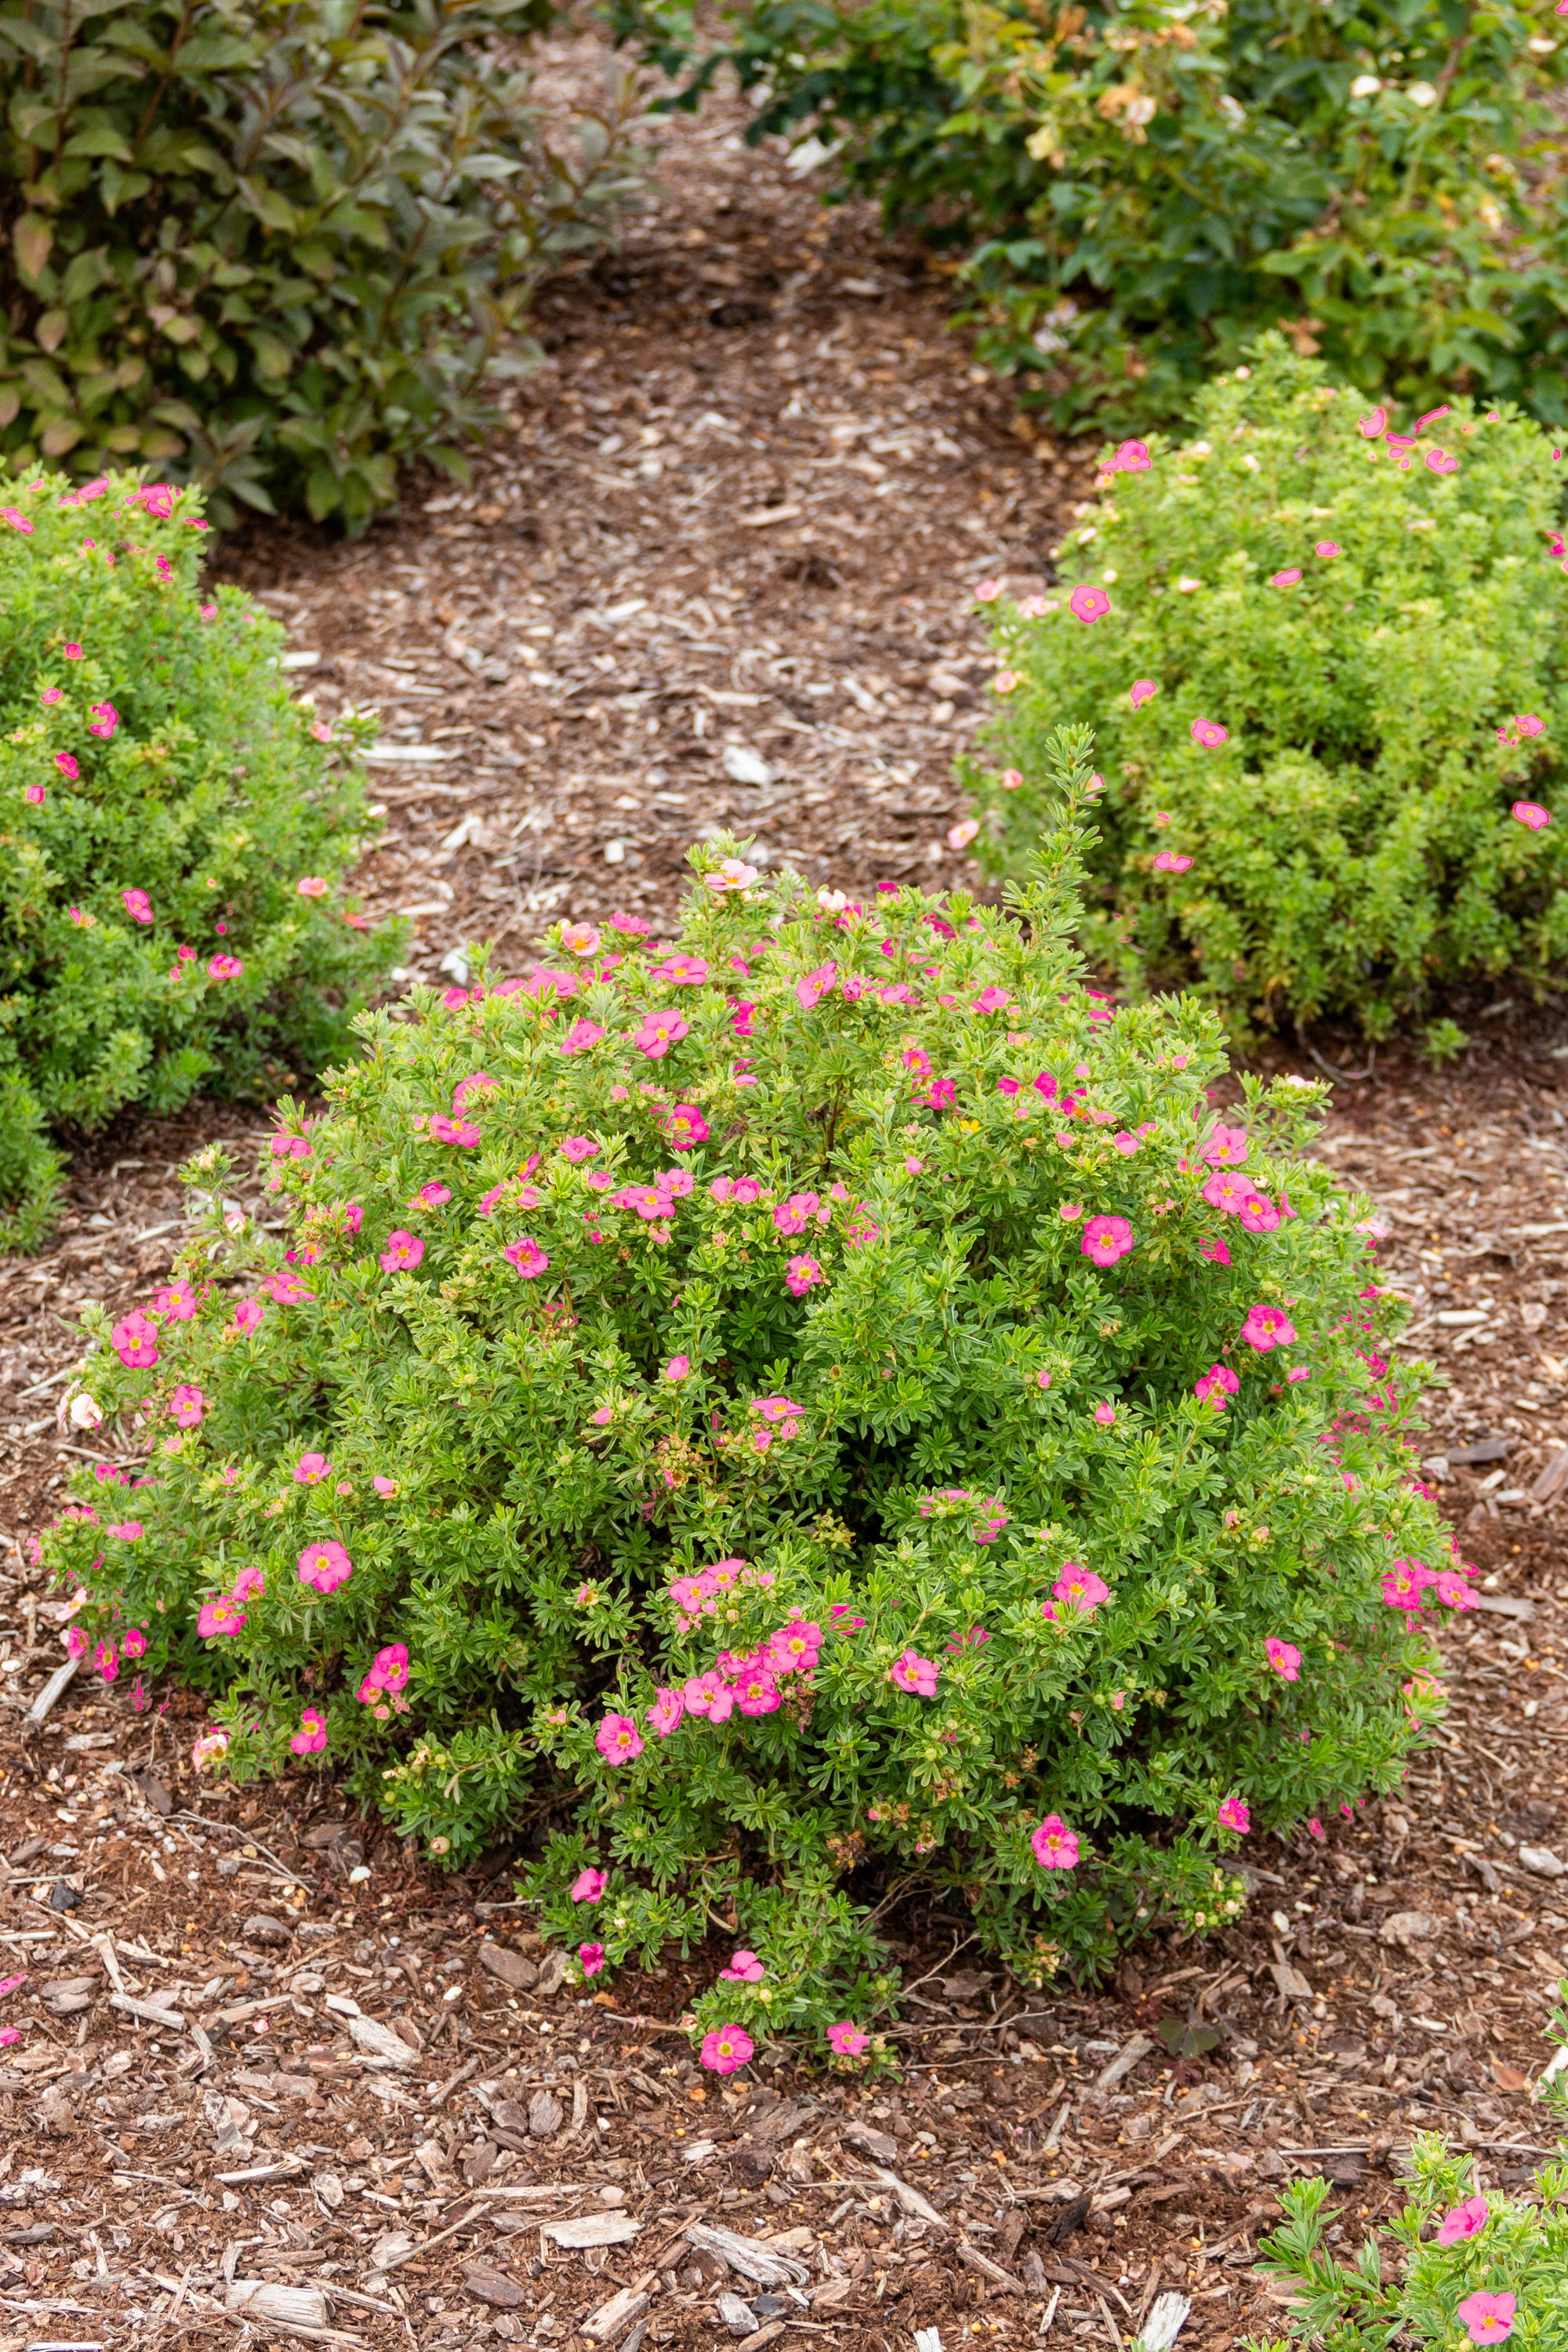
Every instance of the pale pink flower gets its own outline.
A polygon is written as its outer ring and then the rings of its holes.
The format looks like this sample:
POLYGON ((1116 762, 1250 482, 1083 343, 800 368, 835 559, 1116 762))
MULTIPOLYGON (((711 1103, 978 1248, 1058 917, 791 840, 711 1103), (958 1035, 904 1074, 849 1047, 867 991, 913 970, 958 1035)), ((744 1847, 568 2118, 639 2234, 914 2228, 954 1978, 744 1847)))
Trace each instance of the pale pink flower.
POLYGON ((601 933, 588 923, 574 923, 563 928, 561 934, 561 945, 567 951, 580 958, 591 956, 597 952, 601 943, 601 933))
POLYGON ((1506 2340, 1513 2332, 1517 2309, 1517 2297, 1511 2293, 1497 2293, 1478 2289, 1457 2305, 1456 2316, 1464 2325, 1472 2345, 1482 2346, 1506 2340))
POLYGON ((840 2057, 855 2057, 862 2054, 868 2045, 868 2034, 852 2021, 846 2020, 833 2023, 827 2029, 827 2040, 834 2055, 840 2057))
POLYGON ((633 1717, 619 1714, 609 1714, 602 1719, 595 1735, 595 1745, 607 1764, 618 1766, 633 1759, 642 1752, 644 1744, 633 1717))
POLYGON ((1219 1822, 1238 1834, 1247 1834, 1250 1826, 1250 1811, 1247 1802, 1235 1797, 1225 1800, 1218 1808, 1217 1816, 1219 1822))
POLYGON ((344 1547, 334 1539, 307 1546, 298 1557, 298 1580, 323 1595, 330 1594, 352 1575, 352 1561, 344 1547))
POLYGON ((756 1954, 748 1948, 735 1950, 730 1966, 718 1971, 721 1980, 743 1982, 761 1982, 766 1975, 765 1967, 756 1954))
POLYGON ((1298 1648, 1276 1637, 1267 1637, 1265 1643, 1266 1655, 1271 1666, 1286 1681, 1294 1682, 1300 1679, 1301 1654, 1298 1648))
POLYGON ((1458 469, 1458 459, 1450 454, 1440 449, 1434 449, 1426 455, 1426 463, 1429 470, 1440 476, 1451 474, 1458 469))
POLYGON ((687 1378, 690 1370, 690 1361, 688 1355, 679 1354, 670 1359, 664 1368, 663 1378, 669 1383, 679 1383, 687 1378))
POLYGON ((702 877, 706 887, 716 893, 744 890, 758 879, 759 869, 733 857, 722 859, 717 868, 710 870, 702 877))
POLYGON ((973 600, 982 603, 989 603, 996 600, 1002 593, 1002 582, 998 579, 987 578, 977 583, 972 593, 973 600))
POLYGON ((1010 792, 1015 792, 1021 788, 1024 779, 1022 772, 1015 769, 1010 768, 1002 772, 999 781, 1004 790, 1010 792))
POLYGON ((685 1710, 681 1694, 670 1688, 660 1688, 656 1692, 654 1704, 645 1714, 644 1721, 658 1738, 668 1738, 679 1726, 685 1710))
POLYGON ((120 1523, 106 1524, 105 1532, 107 1536, 129 1542, 139 1540, 144 1533, 144 1524, 132 1519, 120 1523))
POLYGON ((1068 608, 1080 622, 1092 625, 1110 611, 1110 599, 1101 589, 1084 585, 1074 589, 1068 600, 1068 608))
POLYGON ((1228 730, 1215 722, 1202 718, 1192 722, 1190 731, 1192 740, 1202 748, 1210 749, 1220 747, 1229 740, 1228 730))
POLYGON ((597 1904, 601 1899, 607 1885, 607 1873, 602 1869, 591 1866, 584 1868, 574 1882, 569 1891, 570 1899, 576 1903, 597 1904))
POLYGON ((228 1735, 220 1730, 203 1735, 194 1743, 191 1752, 191 1759, 194 1768, 199 1772, 216 1766, 227 1753, 229 1746, 228 1735))
POLYGON ((1194 862, 1191 855, 1163 849, 1155 855, 1152 861, 1152 867, 1153 871, 1181 874, 1190 869, 1194 862))
POLYGON ((328 1457, 318 1452, 309 1451, 302 1454, 296 1465, 293 1475, 296 1482, 305 1485, 315 1485, 322 1482, 331 1475, 331 1465, 328 1457))
POLYGON ((1080 1254, 1089 1256, 1098 1266, 1110 1267, 1134 1247, 1132 1230, 1127 1220, 1119 1216, 1100 1216, 1089 1219, 1085 1226, 1080 1244, 1080 1254))
POLYGON ((911 1648, 907 1648, 889 1670, 889 1679, 900 1689, 924 1696, 935 1696, 940 1668, 935 1663, 922 1657, 911 1648))
POLYGON ((644 1013, 640 1027, 630 1042, 651 1059, 663 1058, 669 1047, 689 1034, 689 1025, 672 1011, 644 1013))
POLYGON ((380 1265, 387 1271, 416 1269, 422 1261, 426 1246, 424 1240, 405 1229, 395 1229, 388 1236, 386 1245, 379 1259, 380 1265))
POLYGON ((1282 1310, 1260 1304, 1250 1308, 1242 1328, 1240 1336, 1243 1341, 1259 1352, 1267 1352, 1278 1346, 1287 1346, 1295 1342, 1297 1336, 1295 1328, 1282 1310))
POLYGON ((1479 2236, 1489 2219, 1489 2208, 1486 2195, 1477 2192, 1449 2210, 1438 2225, 1435 2242, 1442 2248, 1479 2236))
POLYGON ((1024 681, 1022 674, 1010 668, 1003 668, 996 672, 991 681, 994 691, 1003 695, 1012 694, 1024 681))
POLYGON ((1059 1815, 1053 1813, 1045 1818, 1031 1834, 1030 1844, 1037 1860, 1042 1868, 1048 1870, 1071 1869, 1077 1865, 1079 1856, 1079 1842, 1076 1832, 1068 1829, 1059 1815))
POLYGON ((700 2062, 705 2068, 723 2075, 733 2074, 752 2057, 754 2046, 749 2034, 737 2023, 710 2030, 705 2036, 700 2048, 700 2062))
POLYGON ((947 846, 955 851, 963 848, 977 836, 980 829, 978 821, 972 817, 960 820, 948 829, 946 835, 947 846))
POLYGON ((1321 559, 1331 560, 1339 556, 1342 551, 1340 546, 1334 542, 1326 540, 1316 542, 1314 551, 1321 559))

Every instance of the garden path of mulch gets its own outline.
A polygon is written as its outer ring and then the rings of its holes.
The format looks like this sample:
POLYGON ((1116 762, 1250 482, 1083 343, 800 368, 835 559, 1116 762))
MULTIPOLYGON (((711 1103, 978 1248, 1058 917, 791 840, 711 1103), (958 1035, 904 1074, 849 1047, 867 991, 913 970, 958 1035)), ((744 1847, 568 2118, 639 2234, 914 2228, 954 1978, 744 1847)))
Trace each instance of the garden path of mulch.
MULTIPOLYGON (((442 1881, 317 1776, 222 1794, 189 1771, 194 1702, 76 1684, 38 1727, 25 1717, 60 1658, 58 1608, 26 1574, 22 1550, 77 1458, 51 1414, 83 1303, 142 1297, 180 1239, 177 1161, 216 1133, 237 1144, 247 1202, 261 1117, 199 1107, 180 1120, 128 1122, 79 1155, 60 1234, 0 1286, 0 1972, 28 1976, 1 2004, 22 2031, 0 2081, 0 2352, 35 2341, 465 2347, 496 2340, 556 2352, 721 2344, 908 2352, 915 2326, 973 2343, 1121 2342, 1166 2286, 1194 2297, 1182 2345, 1211 2352, 1283 2327, 1254 2259, 1284 2179, 1329 2167, 1348 2245, 1398 2200, 1390 2168, 1413 2132, 1441 2126, 1474 2147, 1488 2181, 1516 2179, 1548 2137, 1531 2098, 1552 1976, 1568 1957, 1568 1810, 1563 1800, 1568 1586, 1558 1541, 1568 1465, 1568 1217, 1559 1020, 1502 1006, 1456 1076, 1401 1073, 1339 1085, 1323 1150, 1385 1213, 1382 1265, 1415 1309, 1408 1345, 1439 1364, 1425 1451, 1483 1586, 1483 1608, 1445 1627, 1455 1706, 1397 1801, 1366 1806, 1320 1848, 1258 1841, 1252 1915, 1206 1943, 1154 1938, 1102 1993, 1023 1995, 930 1907, 886 1921, 907 1983, 901 2080, 873 2087, 766 2059, 726 2084, 701 2075, 672 2019, 724 1958, 717 1948, 586 2000, 549 1985, 503 1864, 442 1881), (806 2276, 781 2308, 692 2245, 691 2223, 767 2236, 806 2276), (1158 2029, 1216 2028, 1217 2047, 1173 2065, 1158 2029), (247 2280, 273 2290, 272 2310, 226 2311, 247 2280), (714 2298, 743 2295, 731 2337, 714 2298)), ((965 593, 982 569, 1038 578, 1075 478, 1026 449, 942 325, 942 299, 858 213, 823 225, 775 157, 739 149, 732 108, 672 129, 661 196, 613 259, 554 288, 542 310, 551 352, 469 497, 386 526, 346 551, 274 527, 229 547, 224 561, 286 614, 321 703, 377 698, 392 738, 457 756, 382 768, 397 839, 374 861, 371 904, 423 906, 415 969, 492 931, 521 957, 542 920, 629 902, 669 919, 684 841, 700 822, 741 821, 820 882, 958 878, 942 839, 984 666, 965 593)), ((561 46, 560 78, 588 69, 583 47, 561 46)))

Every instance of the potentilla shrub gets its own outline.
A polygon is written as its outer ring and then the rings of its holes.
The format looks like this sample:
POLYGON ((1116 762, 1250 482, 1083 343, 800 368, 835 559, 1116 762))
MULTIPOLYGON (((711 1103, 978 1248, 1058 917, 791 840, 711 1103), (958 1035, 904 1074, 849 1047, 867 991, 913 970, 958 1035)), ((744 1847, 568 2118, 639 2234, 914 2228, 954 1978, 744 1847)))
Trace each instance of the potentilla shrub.
MULTIPOLYGON (((1538 2089, 1559 2123, 1557 2159, 1538 2166, 1527 2189, 1514 2194, 1479 2187, 1474 2158, 1455 2153, 1439 2135, 1416 2135, 1405 2168, 1409 2196, 1403 2212, 1387 2226, 1384 2248, 1370 2232, 1353 2260, 1344 2261, 1325 2244, 1333 2188, 1326 2179, 1299 2181, 1282 2190, 1285 2225, 1259 2246, 1268 2268, 1295 2298, 1290 2322, 1293 2342, 1333 2347, 1333 2352, 1382 2352, 1391 2342, 1448 2348, 1512 2342, 1533 2352, 1559 2352, 1568 2341, 1568 2144, 1562 2138, 1563 2064, 1568 2056, 1568 2017, 1561 2009, 1552 2023, 1558 2049, 1538 2089)), ((1289 2352, 1283 2339, 1266 2344, 1248 2336, 1241 2352, 1289 2352)))
POLYGON ((1563 717, 1565 581, 1553 446, 1531 422, 1456 401, 1406 425, 1334 384, 1270 336, 1246 366, 1205 389, 1190 440, 1125 443, 1104 462, 1100 500, 1059 548, 1060 586, 1016 604, 987 584, 998 655, 992 768, 970 773, 983 817, 976 852, 999 872, 1022 872, 1052 801, 1045 742, 1060 719, 1093 721, 1105 783, 1088 940, 1129 983, 1190 984, 1243 1023, 1350 1016, 1375 1038, 1444 987, 1516 968, 1540 981, 1568 951, 1568 842, 1553 818, 1563 717))
MULTIPOLYGON (((1469 1592, 1405 1465, 1408 1393, 1395 1387, 1379 1335, 1389 1324, 1356 1207, 1299 1150, 1317 1121, 1317 1088, 1247 1079, 1234 1113, 1210 1108, 1224 1064, 1215 1019, 1192 1000, 1114 1008, 1083 984, 1074 834, 1064 824, 1010 913, 905 888, 855 905, 757 874, 731 843, 693 851, 698 879, 673 942, 631 915, 556 929, 545 963, 363 1018, 363 1059, 332 1077, 318 1120, 288 1108, 267 1156, 281 1233, 207 1227, 165 1286, 120 1319, 98 1313, 79 1416, 101 1418, 106 1455, 44 1540, 48 1565, 86 1595, 71 1636, 110 1676, 174 1672, 216 1694, 198 1759, 243 1777, 304 1763, 342 1774, 443 1862, 466 1862, 502 1832, 533 1839, 528 1885, 584 1979, 724 1931, 734 1948, 695 2008, 707 2062, 728 2069, 765 2034, 806 2033, 857 2059, 893 1991, 868 1917, 889 1877, 947 1891, 1025 1981, 1093 1972, 1157 1919, 1211 1928, 1243 1902, 1228 1857, 1394 1784, 1435 1700, 1428 1622, 1469 1592)), ((1089 773, 1081 736, 1052 753, 1072 816, 1089 773)), ((206 1154, 193 1176, 220 1192, 223 1161, 206 1154)))
POLYGON ((235 1095, 268 1094, 346 1050, 350 1022, 397 944, 392 934, 373 934, 341 887, 370 824, 359 769, 342 763, 366 728, 329 729, 290 697, 278 667, 284 633, 242 593, 196 584, 205 527, 197 495, 116 475, 73 488, 58 476, 38 475, 15 489, 0 518, 0 1249, 30 1245, 47 1226, 58 1163, 47 1129, 96 1128, 126 1105, 173 1112, 198 1087, 235 1095))

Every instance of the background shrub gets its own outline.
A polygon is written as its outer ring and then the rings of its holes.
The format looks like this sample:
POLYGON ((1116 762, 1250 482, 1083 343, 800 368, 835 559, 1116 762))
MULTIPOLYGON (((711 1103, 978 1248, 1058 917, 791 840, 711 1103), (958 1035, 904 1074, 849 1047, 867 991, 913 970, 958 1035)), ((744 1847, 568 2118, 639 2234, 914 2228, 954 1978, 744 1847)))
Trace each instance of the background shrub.
MULTIPOLYGON (((558 930, 552 965, 364 1017, 365 1058, 333 1079, 319 1124, 289 1112, 271 1147, 285 1233, 230 1236, 216 1220, 139 1318, 95 1319, 88 1406, 151 1473, 85 1472, 46 1553, 88 1595, 74 1636, 109 1673, 173 1669, 222 1695, 206 1757, 249 1775, 315 1755, 451 1862, 534 1824, 531 1890, 586 1973, 726 1927, 744 1954, 697 2004, 702 2029, 839 2033, 852 2056, 888 1994, 867 1912, 885 1873, 949 1889, 1026 1980, 1096 1969, 1156 1916, 1213 1926, 1241 1907, 1226 1859, 1249 1828, 1287 1827, 1394 1782, 1433 1699, 1423 1604, 1463 1601, 1463 1578, 1437 1571, 1438 1522, 1402 1474, 1405 1413, 1374 1336, 1385 1318, 1350 1202, 1296 1151, 1316 1118, 1315 1088, 1247 1081, 1245 1113, 1216 1126, 1205 1090, 1223 1068, 1214 1019, 1190 1001, 1110 1012, 1080 981, 1071 832, 1011 916, 909 889, 837 911, 707 846, 678 942, 652 946, 638 918, 558 930)), ((1087 777, 1084 738, 1057 749, 1072 810, 1087 777)))
POLYGON ((284 633, 242 594, 220 588, 205 603, 195 583, 204 530, 196 495, 117 476, 72 490, 60 477, 37 476, 0 509, 0 1248, 31 1245, 47 1224, 58 1160, 44 1137, 47 1126, 98 1127, 124 1105, 172 1112, 196 1090, 268 1095, 347 1048, 350 1021, 398 944, 395 933, 371 934, 339 887, 374 826, 366 816, 362 772, 339 763, 362 730, 340 721, 337 742, 308 707, 291 703, 277 667, 284 633))
MULTIPOLYGON (((690 78, 696 88, 726 61, 747 85, 767 85, 752 135, 811 123, 837 142, 839 187, 877 196, 889 220, 929 236, 961 263, 987 357, 1024 372, 1058 425, 1086 415, 1137 429, 1181 412, 1195 382, 1262 327, 1285 323, 1348 381, 1429 406, 1457 383, 1484 398, 1516 397, 1552 422, 1568 416, 1564 361, 1568 237, 1551 92, 1563 75, 1563 27, 1547 0, 1466 10, 1446 0, 1125 0, 1122 5, 1028 5, 1028 0, 754 0, 731 11, 734 37, 690 78)), ((690 57, 689 11, 652 0, 621 0, 620 18, 674 72, 690 57)))
POLYGON ((1555 823, 1564 681, 1559 494, 1552 446, 1530 421, 1452 403, 1418 436, 1381 431, 1384 417, 1272 337, 1259 343, 1253 369, 1215 381, 1200 397, 1190 441, 1134 446, 1100 478, 1106 494, 1059 549, 1061 588, 1023 605, 996 602, 998 771, 971 776, 986 817, 979 851, 1002 871, 1022 871, 1053 803, 1045 743, 1058 719, 1093 720, 1106 782, 1089 940, 1130 981, 1190 983, 1241 1017, 1352 1015, 1374 1037, 1443 986, 1517 965, 1539 978, 1568 950, 1568 843, 1555 823))
POLYGON ((395 497, 397 465, 420 455, 466 479, 460 443, 496 414, 484 404, 484 378, 529 364, 516 339, 537 279, 564 256, 602 236, 627 180, 635 102, 629 79, 612 76, 603 103, 558 150, 534 121, 519 41, 551 17, 550 0, 401 0, 367 7, 342 0, 283 0, 241 9, 204 0, 0 0, 0 172, 13 193, 0 268, 0 446, 17 470, 50 458, 84 476, 134 456, 207 488, 217 521, 231 521, 236 501, 270 511, 276 499, 358 528, 395 497))

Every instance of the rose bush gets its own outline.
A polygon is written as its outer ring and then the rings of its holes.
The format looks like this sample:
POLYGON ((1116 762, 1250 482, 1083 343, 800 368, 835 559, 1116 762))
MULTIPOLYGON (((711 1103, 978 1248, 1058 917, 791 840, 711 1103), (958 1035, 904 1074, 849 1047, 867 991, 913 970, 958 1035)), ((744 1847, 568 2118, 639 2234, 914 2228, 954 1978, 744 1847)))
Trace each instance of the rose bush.
POLYGON ((205 526, 196 495, 118 475, 77 487, 42 473, 13 489, 0 528, 0 1249, 32 1245, 48 1224, 58 1164, 48 1127, 96 1128, 126 1104, 172 1112, 195 1091, 268 1095, 346 1050, 350 1021, 393 956, 395 936, 372 933, 340 886, 371 825, 359 768, 342 763, 369 728, 328 730, 291 698, 278 668, 284 634, 249 598, 225 587, 205 598, 196 584, 205 526))
POLYGON ((1189 440, 1125 443, 1101 469, 1101 497, 1058 548, 1062 586, 1041 598, 995 601, 995 769, 968 772, 983 816, 976 853, 997 871, 1023 871, 1051 795, 1044 745, 1062 717, 1094 724, 1106 782, 1088 942, 1130 984, 1191 984, 1244 1022, 1349 1015, 1374 1038, 1444 989, 1518 967, 1539 982, 1568 953, 1568 833, 1552 820, 1564 713, 1563 546, 1553 444, 1528 421, 1455 402, 1405 427, 1267 337, 1246 367, 1205 388, 1189 440))
MULTIPOLYGON (((1064 803, 1039 875, 1005 912, 904 888, 861 906, 818 903, 794 877, 764 884, 732 843, 703 846, 679 939, 656 945, 636 917, 558 931, 547 963, 363 1017, 363 1059, 333 1076, 319 1119, 287 1108, 268 1155, 283 1231, 231 1235, 215 1217, 169 1285, 120 1321, 98 1313, 84 1376, 106 1448, 44 1540, 49 1566, 87 1594, 72 1633, 110 1674, 173 1671, 214 1691, 218 1723, 199 1756, 248 1776, 316 1756, 449 1863, 535 1824, 526 1885, 585 1976, 726 1931, 735 1950, 695 2007, 709 2063, 728 2069, 768 2034, 809 2033, 857 2062, 892 1992, 868 1913, 888 1874, 950 1889, 1021 1978, 1095 1971, 1157 1917, 1214 1927, 1244 1899, 1226 1860, 1262 1831, 1303 1828, 1394 1780, 1432 1706, 1430 1617, 1468 1596, 1399 1441, 1408 1411, 1378 1339, 1388 1321, 1353 1204, 1298 1152, 1318 1113, 1317 1089, 1246 1080, 1234 1113, 1210 1107, 1224 1062, 1214 1017, 1190 1000, 1116 1010, 1087 989, 1073 945, 1088 740, 1053 747, 1064 803)), ((222 1160, 205 1154, 193 1176, 221 1191, 222 1160)))

